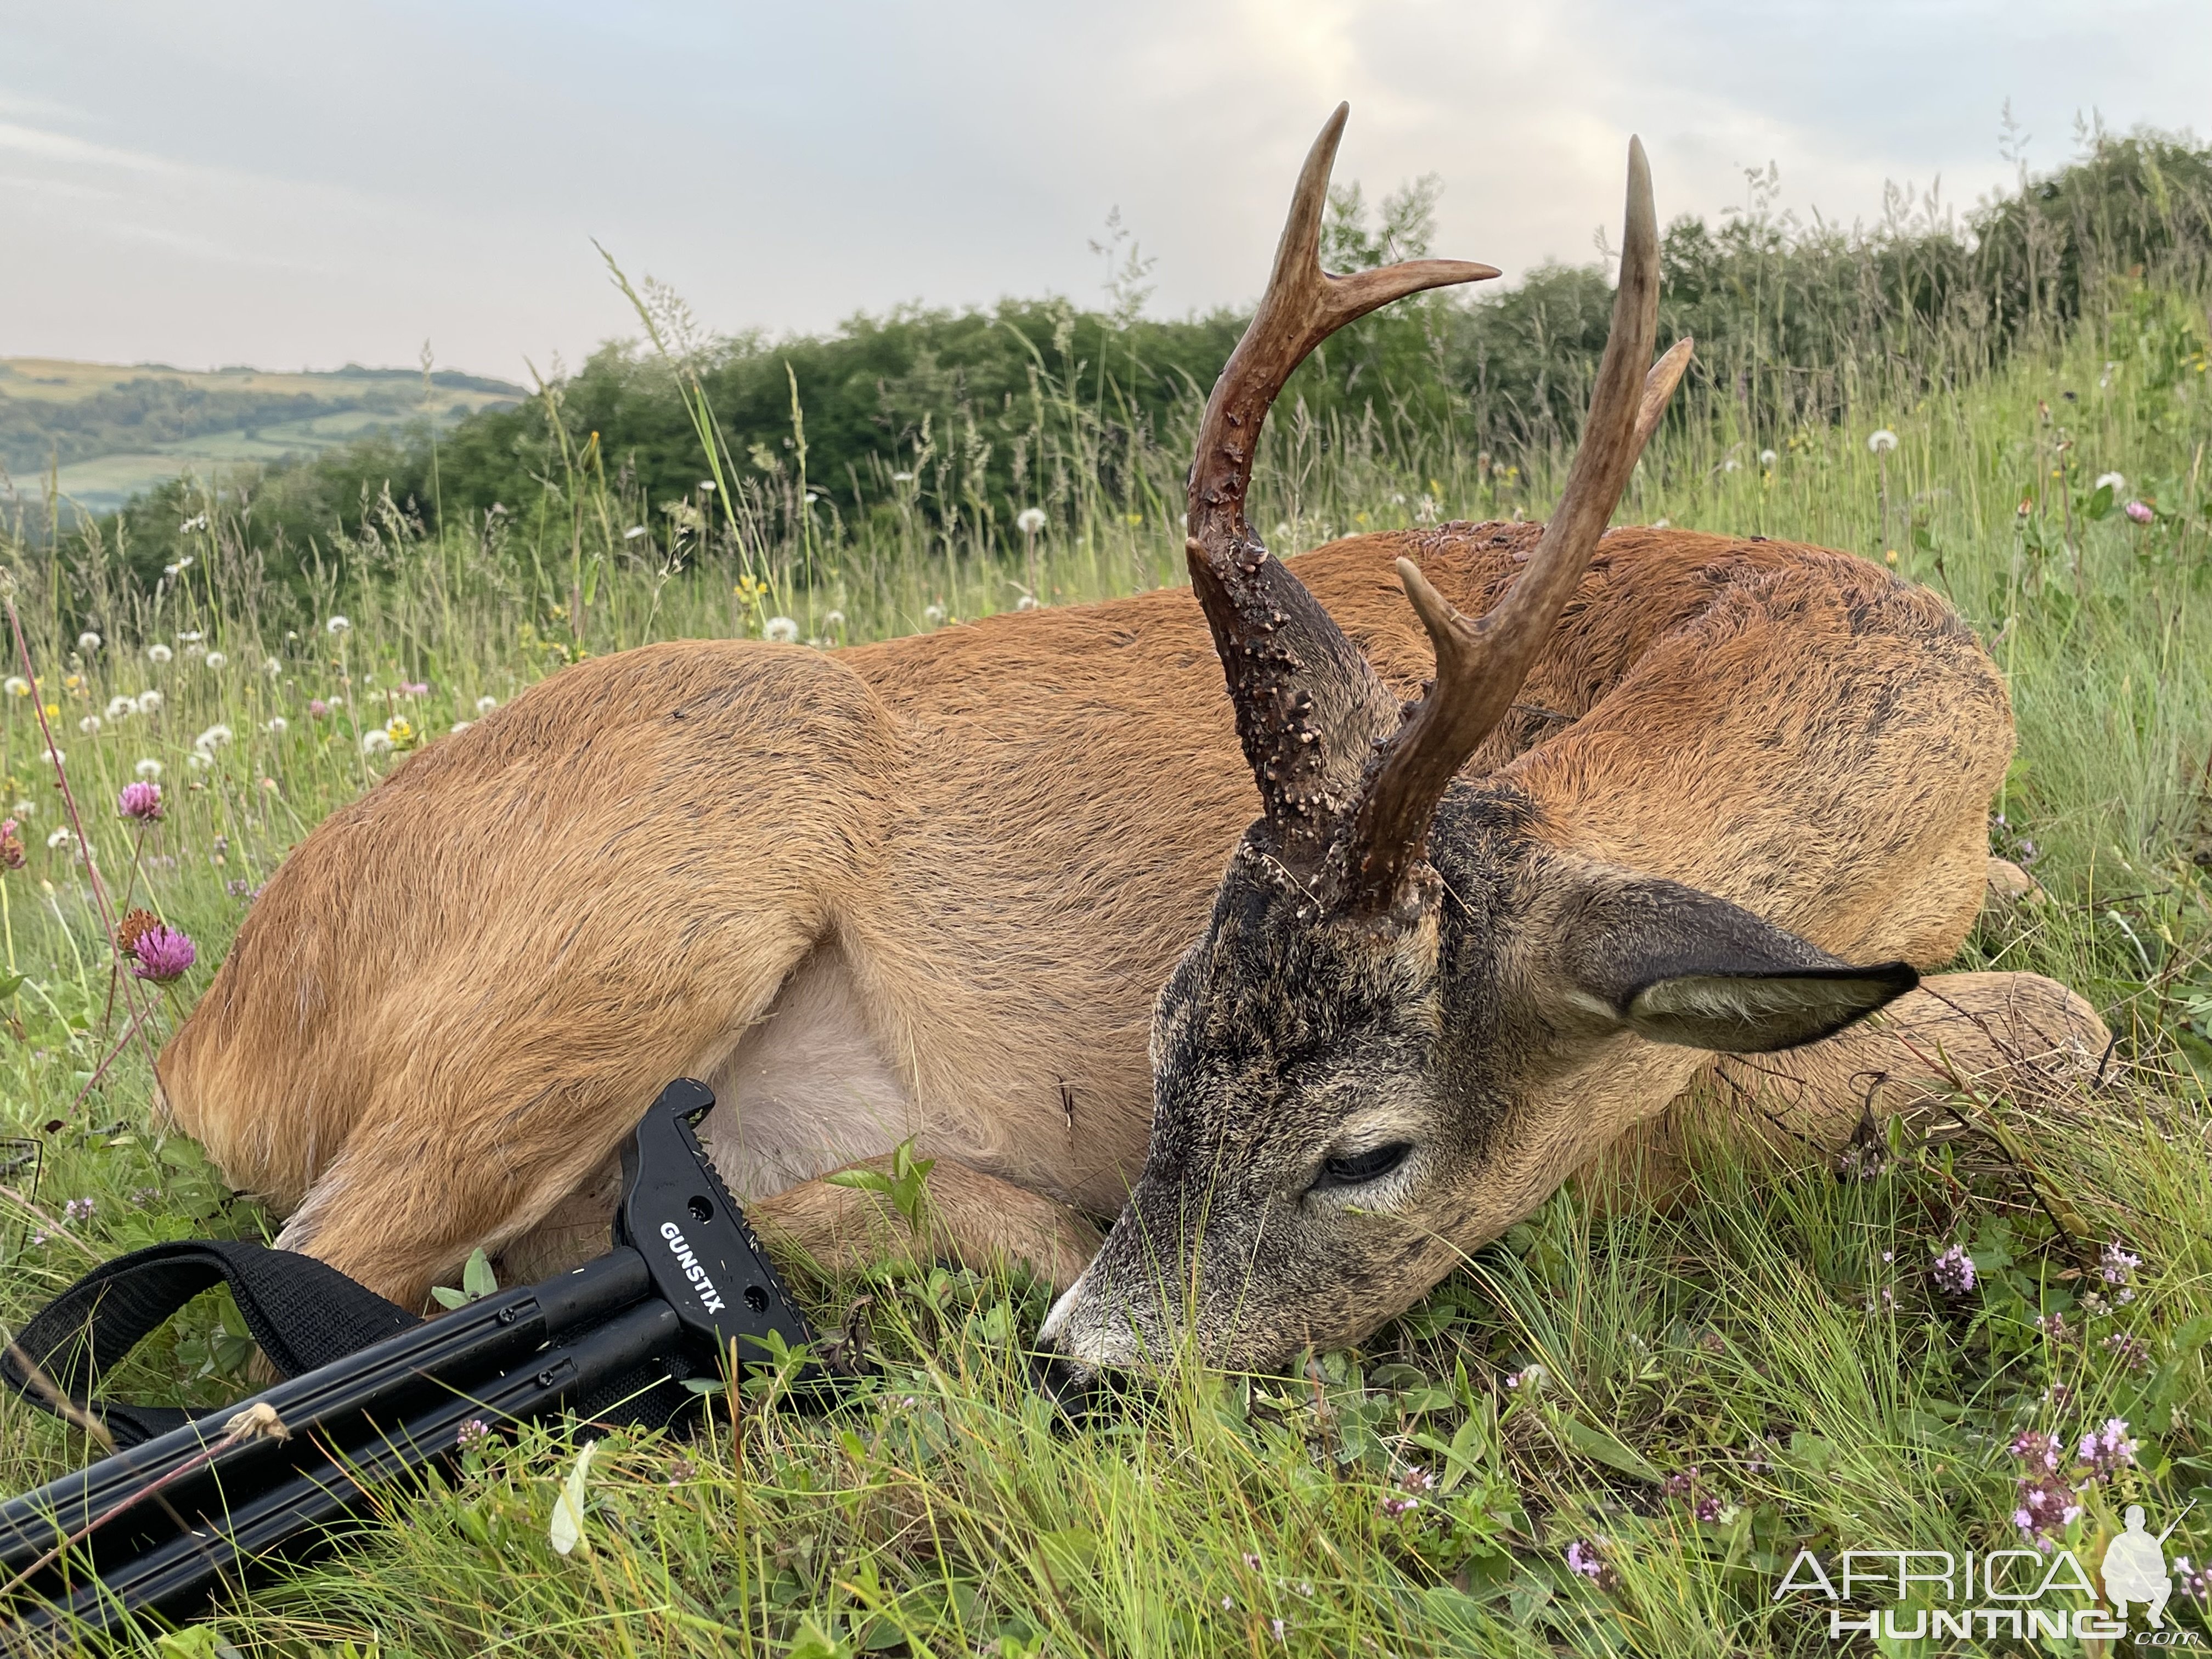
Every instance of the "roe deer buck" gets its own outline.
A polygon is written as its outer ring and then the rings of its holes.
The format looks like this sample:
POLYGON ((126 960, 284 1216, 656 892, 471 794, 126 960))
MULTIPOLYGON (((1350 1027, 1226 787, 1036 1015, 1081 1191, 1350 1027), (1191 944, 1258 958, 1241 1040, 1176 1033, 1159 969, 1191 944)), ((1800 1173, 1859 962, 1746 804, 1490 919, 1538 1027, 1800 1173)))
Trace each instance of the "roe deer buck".
POLYGON ((278 870, 160 1068, 167 1106, 238 1184, 290 1213, 281 1237, 409 1306, 478 1245, 534 1275, 605 1248, 611 1153, 669 1078, 706 1077, 720 1097, 703 1138, 764 1230, 831 1259, 894 1246, 1024 1258, 1063 1289, 1045 1339, 1070 1366, 1124 1362, 1173 1337, 1189 1291, 1206 1352, 1243 1362, 1362 1335, 1609 1147, 1654 1134, 1721 1052, 1770 1052, 1809 1134, 1833 1138, 1860 1117, 1865 1073, 1913 1079, 2103 1043, 2094 1014, 2057 987, 2021 975, 1959 975, 1838 1036, 1956 951, 1984 889, 1986 810, 2011 744, 2006 692, 1974 639, 1940 601, 1853 557, 1804 547, 1644 529, 1601 535, 1686 354, 1651 371, 1656 238, 1641 150, 1633 149, 1620 295, 1581 453, 1550 526, 1463 526, 1360 538, 1279 563, 1244 524, 1243 497, 1268 401, 1331 330, 1404 293, 1497 273, 1444 260, 1324 277, 1315 251, 1340 108, 1306 161, 1267 297, 1211 398, 1190 484, 1190 591, 1018 615, 834 653, 746 641, 665 643, 574 665, 422 753, 317 829, 278 870), (908 1240, 873 1195, 820 1179, 912 1137, 935 1159, 928 1239, 908 1240), (1914 1022, 1954 1010, 1940 1065, 1914 1048, 1914 1022), (1436 686, 1401 720, 1434 648, 1436 686))

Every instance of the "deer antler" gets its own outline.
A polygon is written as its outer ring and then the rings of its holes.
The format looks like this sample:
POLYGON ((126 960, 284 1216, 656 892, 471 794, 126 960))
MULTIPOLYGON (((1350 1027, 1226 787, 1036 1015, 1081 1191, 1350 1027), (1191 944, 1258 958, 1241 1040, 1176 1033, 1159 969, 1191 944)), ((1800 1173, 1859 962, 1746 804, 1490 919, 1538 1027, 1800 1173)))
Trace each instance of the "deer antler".
POLYGON ((1213 389, 1203 416, 1189 480, 1187 553, 1194 586, 1221 658, 1243 747, 1280 846, 1295 857, 1316 860, 1358 777, 1369 733, 1389 728, 1392 700, 1353 646, 1296 578, 1273 560, 1244 516, 1253 461, 1262 423, 1273 399, 1304 359, 1334 331, 1394 300, 1422 289, 1497 276, 1494 267, 1467 262, 1424 258, 1339 277, 1320 269, 1319 245, 1330 171, 1349 108, 1340 104, 1312 145, 1297 183, 1266 295, 1213 389))
POLYGON ((1528 563, 1501 602, 1476 621, 1457 613, 1407 559, 1396 562, 1401 580, 1433 644, 1437 669, 1432 687, 1381 755, 1357 810, 1346 854, 1341 903, 1356 911, 1388 909, 1419 857, 1437 806, 1450 781, 1506 712, 1583 573, 1644 446, 1689 360, 1692 343, 1685 338, 1645 373, 1656 332, 1659 271, 1656 225, 1648 167, 1640 141, 1631 140, 1626 233, 1615 307, 1583 433, 1562 498, 1528 563))

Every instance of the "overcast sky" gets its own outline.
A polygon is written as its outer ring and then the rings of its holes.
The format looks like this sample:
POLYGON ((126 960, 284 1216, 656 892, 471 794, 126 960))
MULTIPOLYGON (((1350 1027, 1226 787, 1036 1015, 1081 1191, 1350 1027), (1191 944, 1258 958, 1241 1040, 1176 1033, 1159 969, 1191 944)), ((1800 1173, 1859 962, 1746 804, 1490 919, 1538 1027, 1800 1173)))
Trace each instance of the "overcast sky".
POLYGON ((1548 256, 1587 260, 1599 225, 1618 226, 1626 138, 1640 131, 1651 155, 1662 218, 1742 203, 1745 167, 1779 164, 1784 205, 1847 222, 1879 216, 1885 181, 1930 186, 1962 208, 2009 179, 1998 129, 2008 98, 2037 167, 2068 158, 2076 116, 2212 131, 2212 3, 2199 0, 940 0, 936 5, 702 3, 694 0, 0 1, 0 354, 284 368, 412 364, 427 338, 442 365, 513 377, 635 329, 591 245, 673 285, 714 330, 812 330, 909 300, 957 306, 1054 291, 1096 301, 1103 271, 1087 246, 1115 205, 1156 263, 1152 310, 1169 316, 1256 295, 1300 154, 1336 100, 1353 106, 1338 174, 1380 192, 1427 171, 1443 179, 1437 252, 1520 270, 1548 256))

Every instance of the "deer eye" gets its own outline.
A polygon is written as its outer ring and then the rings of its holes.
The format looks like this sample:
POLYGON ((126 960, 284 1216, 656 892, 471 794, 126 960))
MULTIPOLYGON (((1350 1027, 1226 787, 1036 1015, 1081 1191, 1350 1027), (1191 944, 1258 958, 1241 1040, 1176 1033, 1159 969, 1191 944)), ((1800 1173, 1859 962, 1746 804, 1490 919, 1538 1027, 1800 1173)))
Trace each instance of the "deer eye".
POLYGON ((1330 1158, 1323 1163, 1316 1186, 1323 1188, 1359 1185, 1381 1178, 1399 1168, 1413 1151, 1412 1142, 1391 1142, 1356 1154, 1330 1158))

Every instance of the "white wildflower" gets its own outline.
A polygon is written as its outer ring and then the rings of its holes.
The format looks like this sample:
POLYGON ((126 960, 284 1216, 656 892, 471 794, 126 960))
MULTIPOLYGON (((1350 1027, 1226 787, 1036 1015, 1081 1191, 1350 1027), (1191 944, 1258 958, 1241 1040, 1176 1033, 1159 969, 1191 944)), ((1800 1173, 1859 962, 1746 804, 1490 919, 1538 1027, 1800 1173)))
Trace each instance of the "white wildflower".
POLYGON ((126 696, 118 696, 111 698, 107 705, 106 716, 108 720, 114 721, 125 719, 138 712, 137 700, 126 696))
POLYGON ((573 1552, 588 1554, 590 1547, 583 1531, 588 1470, 601 1441, 594 1440, 585 1444, 556 1499, 548 1537, 554 1552, 565 1557, 573 1552))
POLYGON ((352 625, 349 618, 341 614, 331 616, 325 624, 327 632, 333 636, 342 636, 351 629, 352 625))
POLYGON ((149 690, 141 693, 137 700, 139 713, 149 714, 159 714, 164 706, 165 701, 162 693, 155 690, 149 690))
POLYGON ((2124 475, 2117 471, 2108 471, 2098 477, 2092 489, 2100 489, 2109 488, 2117 494, 2125 489, 2127 482, 2124 475))
POLYGON ((261 666, 263 673, 272 678, 281 676, 283 670, 283 664, 279 659, 271 656, 265 659, 261 666))
POLYGON ((787 644, 795 642, 799 636, 799 626, 794 620, 787 617, 778 616, 768 619, 763 625, 763 637, 770 641, 787 644))
POLYGON ((1016 527, 1025 536, 1035 536, 1046 527, 1047 519, 1045 513, 1040 508, 1033 507, 1024 509, 1016 518, 1016 527))
POLYGON ((489 695, 479 696, 476 701, 475 710, 479 716, 489 714, 498 707, 497 698, 489 695))
POLYGON ((206 654, 205 665, 210 670, 219 670, 225 665, 227 659, 225 653, 219 651, 210 651, 206 654))
POLYGON ((392 740, 388 732, 380 728, 373 728, 363 732, 361 740, 362 749, 365 754, 374 756, 389 752, 393 747, 392 740))
POLYGON ((31 690, 30 682, 21 676, 9 676, 0 684, 9 695, 20 697, 29 696, 31 690))
POLYGON ((167 664, 173 659, 173 653, 171 647, 164 643, 157 642, 148 647, 147 654, 150 661, 158 665, 167 664))
POLYGON ((230 744, 234 740, 234 732, 225 724, 217 723, 204 730, 193 739, 193 747, 200 751, 211 753, 216 748, 230 744))
POLYGON ((70 828, 63 826, 52 832, 46 839, 46 844, 50 849, 64 848, 75 841, 76 837, 70 828))
POLYGON ((1777 452, 1770 447, 1759 452, 1759 459, 1762 466, 1771 468, 1775 465, 1778 459, 1777 452))
POLYGON ((79 731, 88 737, 97 735, 102 728, 104 722, 100 715, 88 714, 78 721, 79 731))
POLYGON ((697 487, 701 492, 711 494, 716 490, 717 487, 712 480, 705 480, 700 482, 697 487))
POLYGON ((177 637, 180 641, 187 643, 196 643, 201 641, 204 636, 204 630, 186 630, 179 633, 177 637))
POLYGON ((825 629, 833 630, 842 629, 846 626, 847 619, 842 611, 832 609, 823 617, 823 625, 825 629))
POLYGON ((896 471, 891 475, 891 478, 894 483, 908 483, 914 480, 915 475, 908 471, 896 471))
POLYGON ((1897 434, 1887 428, 1879 428, 1871 434, 1867 441, 1869 451, 1878 456, 1896 449, 1898 443, 1897 434))
POLYGON ((102 642, 100 635, 95 632, 88 630, 80 634, 77 643, 80 653, 88 655, 98 651, 102 642))
POLYGON ((152 781, 160 780, 165 769, 162 761, 147 757, 137 762, 134 768, 135 775, 141 780, 152 781))
POLYGON ((945 619, 945 612, 942 607, 933 604, 926 607, 923 613, 923 619, 927 625, 933 628, 942 623, 945 619))
POLYGON ((632 541, 646 536, 649 533, 647 526, 640 524, 630 527, 623 532, 623 538, 627 541, 632 541))
POLYGON ((273 716, 265 722, 264 730, 271 735, 281 736, 289 729, 289 722, 284 716, 273 716))
POLYGON ((1038 602, 1033 595, 1024 593, 1018 599, 1015 607, 1018 611, 1030 611, 1038 608, 1038 602))

